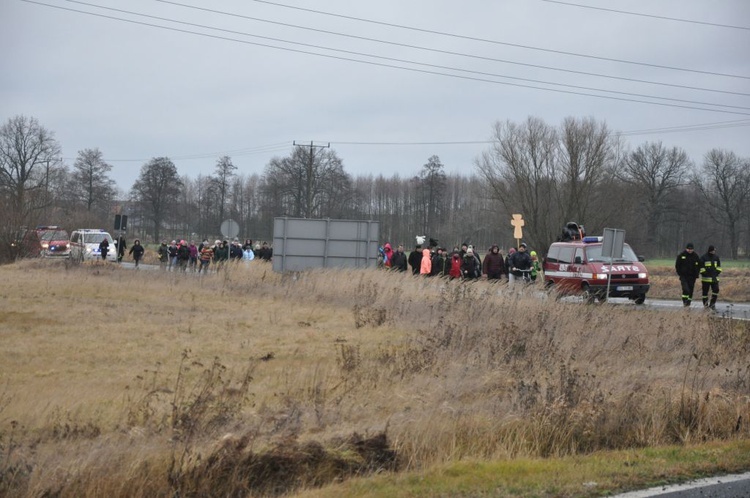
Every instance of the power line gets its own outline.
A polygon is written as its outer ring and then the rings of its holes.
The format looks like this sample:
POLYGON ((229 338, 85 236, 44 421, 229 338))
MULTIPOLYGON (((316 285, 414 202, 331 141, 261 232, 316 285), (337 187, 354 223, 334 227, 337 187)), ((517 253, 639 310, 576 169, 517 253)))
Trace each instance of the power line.
POLYGON ((737 121, 732 121, 713 123, 708 123, 692 125, 686 125, 671 127, 657 128, 619 132, 618 135, 625 136, 633 136, 645 134, 662 133, 668 133, 698 131, 712 130, 750 126, 750 120, 739 120, 737 121))
POLYGON ((482 140, 484 141, 449 141, 427 142, 358 142, 354 141, 350 142, 344 141, 332 141, 331 143, 339 145, 357 145, 380 146, 418 146, 431 145, 468 145, 492 143, 493 141, 482 140))
POLYGON ((656 15, 647 14, 636 12, 619 10, 593 6, 555 0, 541 0, 545 2, 588 9, 597 10, 630 15, 664 20, 688 23, 703 25, 742 30, 750 30, 750 27, 723 24, 679 18, 656 15))
MULTIPOLYGON (((657 133, 666 133, 700 131, 750 126, 750 120, 738 120, 667 127, 615 132, 618 136, 634 136, 657 133)), ((179 160, 199 159, 227 155, 251 155, 288 150, 290 146, 299 145, 294 142, 290 143, 286 141, 261 146, 224 151, 177 156, 167 155, 170 159, 179 160)), ((327 144, 340 145, 367 146, 436 146, 492 144, 496 140, 439 141, 427 141, 411 142, 407 141, 393 142, 365 141, 340 141, 332 140, 327 144)), ((104 159, 108 162, 139 162, 148 161, 149 159, 104 159)), ((66 160, 74 160, 74 158, 62 158, 66 160)))
MULTIPOLYGON (((85 11, 47 4, 31 0, 20 0, 28 3, 129 23, 211 38, 264 47, 327 58, 404 70, 415 72, 475 81, 582 96, 687 109, 743 115, 750 115, 746 112, 716 109, 642 100, 542 87, 476 77, 459 75, 350 58, 277 46, 187 30, 85 11)), ((746 107, 701 102, 638 94, 540 81, 468 70, 355 52, 284 40, 181 21, 128 11, 93 5, 99 8, 201 28, 309 47, 398 62, 485 76, 496 77, 585 90, 686 103, 719 107, 750 110, 746 107)))
POLYGON ((738 75, 655 64, 577 53, 517 44, 482 38, 415 27, 338 14, 317 10, 287 5, 266 0, 252 0, 256 2, 291 9, 329 16, 341 18, 413 31, 493 44, 513 47, 590 59, 599 60, 664 69, 686 72, 690 72, 709 75, 745 79, 750 79, 750 76, 738 75))
POLYGON ((107 10, 168 22, 217 31, 295 45, 372 58, 439 69, 519 81, 570 88, 582 90, 609 93, 634 97, 646 98, 701 105, 749 110, 750 107, 737 106, 656 96, 629 92, 616 91, 590 87, 551 82, 546 81, 464 69, 441 65, 423 63, 410 60, 388 57, 306 43, 290 41, 278 38, 256 35, 250 33, 224 29, 201 24, 182 21, 125 10, 106 7, 75 0, 67 0, 70 2, 107 10))
MULTIPOLYGON (((404 43, 390 41, 310 27, 266 19, 213 9, 189 5, 167 0, 154 0, 158 2, 196 10, 281 26, 361 40, 390 45, 444 54, 502 63, 581 75, 670 87, 744 96, 750 96, 750 93, 737 92, 669 83, 638 79, 562 68, 538 64, 534 64, 445 50, 404 43)), ((68 1, 96 7, 106 8, 78 1, 68 0, 68 1)))
MULTIPOLYGON (((221 156, 230 155, 234 157, 239 156, 264 154, 289 150, 292 144, 287 141, 274 144, 225 151, 174 156, 170 155, 165 155, 172 160, 188 160, 203 159, 221 156)), ((116 159, 104 158, 108 162, 143 162, 148 161, 152 158, 128 158, 116 159)), ((74 160, 73 158, 65 158, 63 159, 74 160)))

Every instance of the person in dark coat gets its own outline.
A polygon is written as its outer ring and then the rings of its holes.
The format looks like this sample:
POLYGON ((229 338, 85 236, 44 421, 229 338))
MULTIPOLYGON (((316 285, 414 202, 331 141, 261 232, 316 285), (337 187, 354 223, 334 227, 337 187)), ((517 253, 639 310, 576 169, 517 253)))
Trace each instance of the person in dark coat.
POLYGON ((116 243, 117 249, 117 262, 121 262, 125 254, 125 251, 127 247, 125 237, 122 235, 120 235, 116 243))
POLYGON ((532 261, 530 256, 527 252, 527 247, 526 243, 521 243, 517 251, 511 255, 509 261, 510 265, 509 278, 509 283, 523 278, 523 270, 530 270, 532 266, 532 261))
POLYGON ((695 283, 700 274, 700 258, 694 250, 694 246, 691 242, 686 244, 686 249, 677 256, 675 264, 675 270, 679 277, 682 291, 682 300, 685 307, 690 307, 693 298, 695 283))
POLYGON ((407 263, 407 257, 404 251, 404 247, 401 243, 393 254, 392 265, 392 269, 404 272, 408 270, 407 263))
POLYGON ((487 280, 500 280, 505 274, 505 265, 503 256, 499 250, 499 246, 493 245, 489 253, 485 257, 483 264, 483 273, 487 275, 487 280))
POLYGON ((268 262, 272 260, 273 251, 271 247, 269 247, 267 242, 264 241, 259 251, 258 252, 257 256, 260 260, 268 262))
POLYGON ((719 293, 719 276, 722 271, 720 260, 713 245, 710 245, 706 253, 700 259, 700 269, 699 271, 702 283, 702 299, 704 307, 708 309, 715 310, 715 306, 719 293), (709 289, 712 293, 709 302, 709 289))
POLYGON ((136 269, 139 267, 139 263, 142 258, 145 251, 144 247, 141 244, 139 239, 135 239, 135 240, 128 253, 133 257, 136 269))
POLYGON ((102 260, 106 260, 109 248, 109 243, 106 237, 100 242, 99 247, 102 260))
POLYGON ((480 278, 481 274, 480 263, 474 253, 473 248, 469 247, 466 251, 463 257, 461 270, 463 278, 468 280, 480 278))
POLYGON ((411 268, 414 275, 420 275, 421 263, 422 257, 423 257, 421 245, 416 245, 414 250, 409 254, 408 259, 408 263, 411 268))

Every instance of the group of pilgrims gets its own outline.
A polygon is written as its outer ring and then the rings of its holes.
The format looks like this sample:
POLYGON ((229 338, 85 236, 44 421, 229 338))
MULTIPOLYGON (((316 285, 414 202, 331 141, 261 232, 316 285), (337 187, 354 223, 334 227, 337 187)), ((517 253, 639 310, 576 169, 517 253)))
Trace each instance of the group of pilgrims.
POLYGON ((379 264, 384 268, 396 271, 406 272, 410 269, 414 275, 446 277, 452 279, 474 280, 484 278, 491 281, 506 279, 510 282, 522 279, 534 282, 541 271, 541 266, 535 251, 528 251, 527 243, 521 242, 517 248, 511 247, 506 257, 502 253, 498 245, 494 243, 482 258, 475 247, 467 243, 454 247, 451 251, 439 246, 436 240, 430 238, 428 246, 424 244, 426 237, 419 236, 414 249, 407 254, 402 243, 394 250, 390 243, 385 243, 379 250, 380 255, 379 264))

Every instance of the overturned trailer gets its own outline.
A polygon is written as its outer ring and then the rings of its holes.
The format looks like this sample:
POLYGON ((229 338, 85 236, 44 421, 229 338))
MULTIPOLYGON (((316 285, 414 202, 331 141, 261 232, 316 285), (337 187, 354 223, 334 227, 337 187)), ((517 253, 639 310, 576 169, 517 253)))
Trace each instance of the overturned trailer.
POLYGON ((311 268, 362 268, 377 267, 378 259, 379 222, 362 220, 306 219, 299 218, 277 217, 274 221, 273 244, 273 270, 278 272, 299 271, 311 268))

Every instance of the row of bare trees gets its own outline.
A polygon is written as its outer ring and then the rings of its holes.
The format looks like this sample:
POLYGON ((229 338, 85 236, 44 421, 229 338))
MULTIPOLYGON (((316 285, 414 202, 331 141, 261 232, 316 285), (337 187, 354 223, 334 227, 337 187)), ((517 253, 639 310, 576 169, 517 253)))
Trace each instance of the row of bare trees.
POLYGON ((194 177, 180 176, 177 166, 167 157, 154 158, 143 165, 138 178, 127 193, 119 192, 109 175, 112 169, 98 149, 82 150, 70 168, 60 160, 61 149, 51 133, 32 118, 17 115, 0 128, 0 207, 6 215, 0 222, 0 244, 8 248, 20 226, 59 224, 71 229, 83 226, 110 226, 113 214, 130 214, 130 233, 150 242, 168 238, 212 238, 218 236, 222 220, 232 218, 240 224, 240 237, 271 241, 273 220, 277 216, 379 220, 383 240, 412 246, 416 235, 428 235, 448 247, 468 241, 482 248, 496 243, 506 248, 514 244, 511 215, 518 212, 525 217, 524 239, 541 252, 556 239, 566 221, 583 223, 589 233, 599 233, 606 227, 626 229, 628 241, 642 254, 650 257, 676 254, 688 240, 700 246, 716 244, 727 258, 750 253, 750 163, 732 152, 718 149, 709 151, 696 166, 683 150, 657 142, 645 143, 632 150, 602 122, 591 119, 568 118, 558 127, 532 117, 521 123, 507 122, 495 124, 493 144, 476 160, 476 173, 468 176, 447 175, 438 155, 431 157, 410 176, 350 176, 331 147, 293 146, 288 156, 271 159, 261 175, 240 175, 229 156, 219 157, 211 174, 194 177))
POLYGON ((700 167, 695 165, 682 149, 665 147, 661 142, 643 144, 629 152, 619 136, 611 132, 606 125, 591 118, 582 119, 566 118, 559 129, 537 118, 530 117, 523 123, 496 123, 493 146, 478 160, 479 172, 492 194, 507 212, 516 211, 526 216, 529 240, 538 247, 545 247, 553 240, 566 220, 584 223, 590 233, 600 233, 604 227, 625 228, 629 239, 645 254, 653 256, 674 253, 687 239, 706 246, 710 243, 724 245, 726 255, 736 258, 740 250, 748 255, 748 233, 750 229, 750 162, 729 151, 715 149, 707 152, 700 167))

